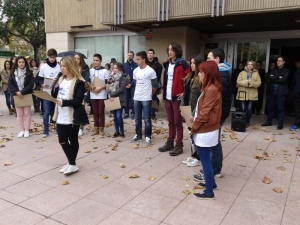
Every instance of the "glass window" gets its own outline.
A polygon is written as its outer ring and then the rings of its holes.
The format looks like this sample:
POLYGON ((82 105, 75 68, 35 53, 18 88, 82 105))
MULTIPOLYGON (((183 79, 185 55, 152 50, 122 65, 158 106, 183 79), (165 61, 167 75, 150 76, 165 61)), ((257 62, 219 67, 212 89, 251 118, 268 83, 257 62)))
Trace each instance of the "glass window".
POLYGON ((143 35, 139 35, 137 36, 129 36, 128 39, 128 51, 133 51, 135 54, 140 51, 146 51, 145 46, 145 36, 143 35))

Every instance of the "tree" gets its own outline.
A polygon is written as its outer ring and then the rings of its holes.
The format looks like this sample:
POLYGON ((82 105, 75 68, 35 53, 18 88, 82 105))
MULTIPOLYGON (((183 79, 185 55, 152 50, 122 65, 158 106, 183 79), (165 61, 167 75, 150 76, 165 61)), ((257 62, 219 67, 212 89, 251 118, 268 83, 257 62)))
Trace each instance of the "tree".
POLYGON ((32 46, 34 54, 34 59, 39 60, 38 52, 41 47, 46 45, 45 25, 44 20, 44 0, 2 0, 0 7, 1 12, 0 33, 0 37, 7 45, 12 37, 20 38, 32 46))

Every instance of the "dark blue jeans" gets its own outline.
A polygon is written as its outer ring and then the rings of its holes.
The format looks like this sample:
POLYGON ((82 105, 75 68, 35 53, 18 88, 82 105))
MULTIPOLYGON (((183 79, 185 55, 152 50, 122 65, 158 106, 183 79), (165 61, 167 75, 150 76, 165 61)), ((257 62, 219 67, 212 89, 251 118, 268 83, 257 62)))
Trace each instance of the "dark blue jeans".
POLYGON ((45 100, 43 100, 43 118, 44 130, 44 134, 49 134, 49 117, 54 104, 53 102, 45 100))
MULTIPOLYGON (((221 142, 220 140, 221 130, 223 124, 222 122, 220 129, 219 128, 219 133, 218 144, 215 146, 211 147, 211 161, 213 169, 214 175, 220 174, 222 169, 223 154, 221 142)), ((200 155, 199 156, 200 158, 200 155)))
POLYGON ((133 114, 135 114, 134 110, 135 112, 134 107, 134 102, 133 98, 134 96, 135 88, 133 85, 130 89, 126 89, 125 92, 126 105, 125 110, 125 114, 129 115, 130 103, 131 101, 131 107, 132 109, 131 114, 135 115, 133 114))
POLYGON ((118 110, 114 110, 112 111, 114 118, 115 131, 118 132, 124 133, 124 125, 122 115, 122 109, 116 109, 118 110))
POLYGON ((213 194, 213 187, 215 184, 214 174, 211 159, 211 147, 201 147, 197 146, 197 149, 198 153, 202 166, 204 174, 205 184, 206 188, 204 192, 209 196, 213 194))
POLYGON ((6 91, 4 91, 5 96, 6 100, 6 104, 9 110, 10 109, 11 109, 10 95, 7 89, 6 91))
MULTIPOLYGON (((157 96, 160 91, 160 88, 159 88, 152 97, 152 100, 155 100, 157 102, 158 106, 160 102, 157 96)), ((155 118, 156 114, 156 109, 155 108, 151 108, 151 116, 154 116, 155 118)))
POLYGON ((268 98, 269 103, 268 108, 268 116, 267 121, 268 123, 272 123, 272 122, 276 107, 277 105, 278 115, 277 113, 278 119, 278 126, 283 126, 284 118, 284 107, 285 103, 286 95, 282 95, 280 96, 278 92, 274 91, 269 96, 269 100, 268 98))
POLYGON ((144 115, 145 129, 145 137, 147 137, 151 138, 152 132, 152 127, 150 115, 151 111, 151 106, 152 100, 148 101, 134 101, 135 115, 136 134, 138 138, 142 138, 142 114, 144 115))
POLYGON ((242 101, 240 102, 241 104, 241 110, 244 112, 246 112, 246 123, 249 124, 250 122, 250 121, 252 114, 252 101, 242 101))

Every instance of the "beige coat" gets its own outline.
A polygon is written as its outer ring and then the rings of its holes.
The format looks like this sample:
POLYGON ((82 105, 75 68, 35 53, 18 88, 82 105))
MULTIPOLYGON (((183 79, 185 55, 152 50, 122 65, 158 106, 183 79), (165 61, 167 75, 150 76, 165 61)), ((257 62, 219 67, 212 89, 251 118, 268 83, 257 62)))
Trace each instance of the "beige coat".
POLYGON ((8 89, 8 81, 10 74, 6 74, 8 73, 4 70, 1 71, 2 86, 2 90, 5 91, 8 89))
POLYGON ((256 101, 258 100, 258 88, 261 84, 261 80, 259 75, 257 71, 255 70, 253 71, 251 79, 251 83, 250 85, 248 84, 247 75, 247 71, 243 70, 239 75, 237 79, 237 82, 238 90, 236 99, 238 100, 245 101, 245 100, 256 101), (239 96, 239 93, 241 91, 243 92, 241 92, 239 96), (245 91, 246 93, 246 94, 244 93, 245 91))

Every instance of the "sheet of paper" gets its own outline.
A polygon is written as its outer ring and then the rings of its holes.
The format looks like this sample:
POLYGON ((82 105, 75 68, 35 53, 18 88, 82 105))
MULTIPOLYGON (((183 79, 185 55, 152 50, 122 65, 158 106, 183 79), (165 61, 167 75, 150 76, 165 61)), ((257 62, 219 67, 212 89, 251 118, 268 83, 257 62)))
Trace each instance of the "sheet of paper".
POLYGON ((14 100, 15 107, 25 107, 33 105, 33 103, 32 94, 26 94, 28 95, 23 95, 23 98, 21 98, 18 96, 13 96, 14 100))
POLYGON ((52 97, 48 92, 44 91, 34 91, 34 92, 33 94, 39 98, 50 101, 53 101, 55 98, 52 97))
POLYGON ((158 105, 156 100, 152 100, 151 108, 158 109, 159 109, 159 105, 158 105))
POLYGON ((163 111, 165 111, 165 101, 163 99, 163 94, 161 94, 157 95, 158 98, 160 103, 159 104, 159 109, 163 111))
POLYGON ((191 110, 191 106, 180 106, 180 109, 182 113, 188 127, 192 127, 192 123, 190 122, 190 118, 192 115, 191 110))
POLYGON ((103 87, 104 85, 104 81, 96 77, 94 77, 93 84, 94 87, 103 87))
POLYGON ((119 97, 115 97, 113 102, 108 99, 104 101, 105 106, 105 110, 108 111, 117 110, 115 109, 120 109, 121 107, 119 97))
POLYGON ((44 79, 44 84, 49 86, 49 88, 52 88, 53 84, 53 79, 45 78, 44 79))

